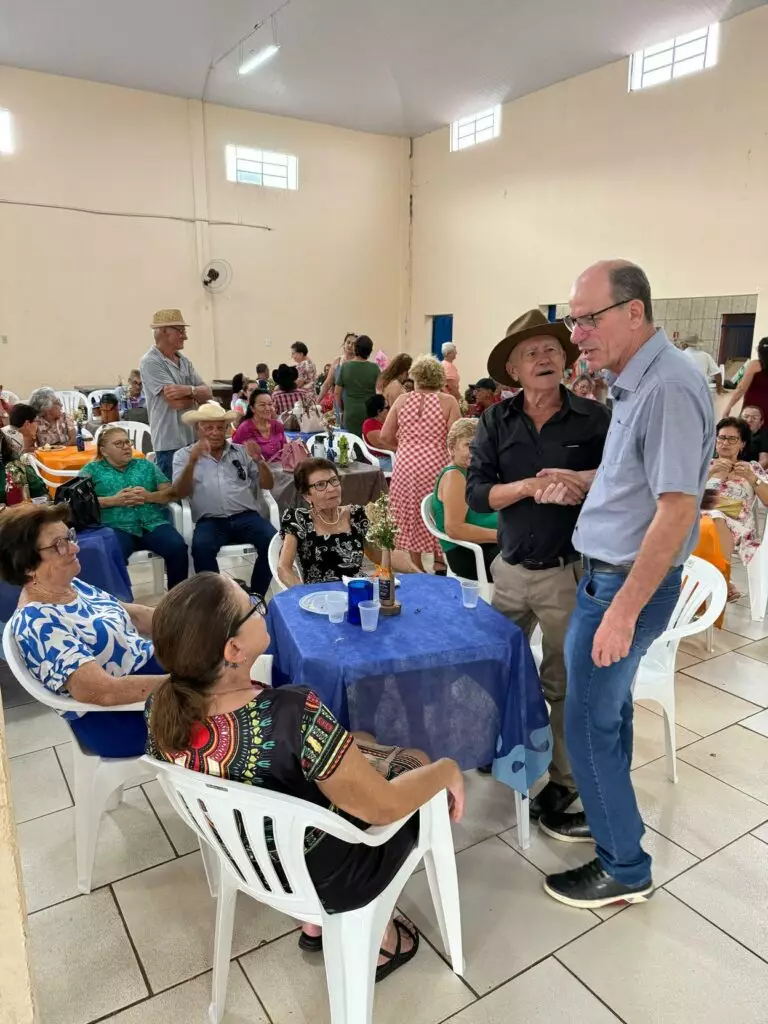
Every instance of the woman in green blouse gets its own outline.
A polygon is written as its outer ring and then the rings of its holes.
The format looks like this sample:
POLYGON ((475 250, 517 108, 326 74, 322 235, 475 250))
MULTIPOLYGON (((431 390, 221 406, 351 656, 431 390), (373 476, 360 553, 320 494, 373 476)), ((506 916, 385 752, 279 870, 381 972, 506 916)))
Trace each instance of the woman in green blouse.
POLYGON ((367 416, 366 405, 369 398, 375 395, 380 373, 377 363, 368 361, 373 349, 373 343, 368 336, 362 335, 355 341, 355 356, 340 366, 335 393, 337 401, 341 408, 343 429, 362 438, 362 425, 367 416))
POLYGON ((19 453, 9 437, 4 433, 0 432, 0 505, 17 504, 29 498, 43 497, 48 493, 45 484, 32 467, 25 463, 18 457, 19 453))
POLYGON ((189 555, 185 540, 169 522, 167 512, 163 507, 176 498, 171 483, 154 462, 134 455, 128 433, 116 424, 102 430, 97 441, 97 453, 94 461, 84 466, 79 475, 91 480, 100 503, 103 523, 113 529, 126 561, 136 551, 147 550, 157 554, 165 560, 169 589, 188 577, 189 555))
MULTIPOLYGON (((498 513, 476 513, 469 509, 466 500, 466 476, 471 457, 471 444, 476 432, 478 422, 477 418, 463 418, 456 421, 448 432, 447 441, 451 464, 443 470, 437 480, 433 496, 433 504, 435 523, 440 531, 455 539, 473 542, 480 545, 482 550, 488 579, 492 578, 490 570, 491 564, 500 551, 497 537, 498 523, 498 513)), ((456 575, 466 579, 477 579, 477 571, 474 553, 470 550, 448 542, 440 541, 450 568, 456 575)))

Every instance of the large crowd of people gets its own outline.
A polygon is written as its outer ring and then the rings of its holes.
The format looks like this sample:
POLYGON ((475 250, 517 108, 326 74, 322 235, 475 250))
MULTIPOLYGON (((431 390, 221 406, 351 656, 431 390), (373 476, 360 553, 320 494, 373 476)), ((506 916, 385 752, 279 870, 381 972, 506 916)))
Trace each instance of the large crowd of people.
MULTIPOLYGON (((183 351, 188 327, 179 309, 159 310, 152 320, 153 344, 120 387, 101 396, 93 457, 80 469, 126 562, 137 550, 164 558, 168 590, 156 609, 122 601, 79 578, 78 541, 66 504, 45 504, 48 487, 35 472, 33 454, 47 446, 72 446, 80 432, 55 390, 41 385, 23 402, 5 403, 0 456, 0 578, 21 589, 12 629, 28 669, 45 686, 78 702, 110 707, 148 700, 146 714, 125 711, 73 716, 70 725, 84 745, 107 757, 154 756, 222 777, 259 783, 370 823, 395 822, 447 787, 455 820, 463 813, 463 776, 455 763, 350 734, 310 688, 267 689, 250 682, 250 668, 269 643, 262 601, 273 583, 269 554, 276 532, 260 502, 290 451, 296 501, 281 513, 277 578, 282 589, 358 576, 380 553, 370 544, 367 508, 344 500, 341 466, 302 448, 302 420, 317 417, 375 454, 394 456, 388 499, 397 524, 397 543, 413 571, 478 578, 473 545, 479 545, 494 607, 529 636, 538 624, 543 636, 540 684, 550 710, 553 750, 548 780, 529 810, 547 835, 568 842, 595 841, 596 855, 581 867, 547 876, 544 889, 555 899, 577 908, 645 900, 652 891, 651 859, 641 844, 643 828, 632 785, 632 684, 640 660, 665 627, 679 596, 683 564, 692 551, 717 566, 738 598, 729 576, 732 556, 747 564, 759 545, 753 502, 768 503, 768 338, 763 339, 715 428, 713 396, 722 384, 692 338, 680 352, 654 323, 650 283, 638 265, 614 259, 587 268, 574 283, 568 316, 552 322, 536 308, 517 315, 488 356, 487 373, 462 395, 455 343, 443 344, 440 356, 400 353, 382 362, 369 335, 346 334, 338 357, 319 373, 305 342, 294 341, 287 362, 233 377, 230 408, 224 408, 183 351), (217 556, 227 544, 251 544, 256 553, 251 579, 241 586, 219 573, 217 556), (147 409, 153 457, 136 454, 123 415, 147 409), (189 502, 192 540, 174 529, 167 511, 171 502, 189 502), (440 540, 421 514, 428 496, 440 540), (726 414, 743 398, 742 418, 726 414)), ((327 908, 339 911, 363 904, 390 882, 417 840, 413 817, 383 848, 351 847, 320 833, 305 837, 306 864, 327 908)), ((409 961, 419 945, 415 928, 394 918, 382 942, 379 977, 409 961)), ((320 930, 304 925, 301 948, 322 949, 320 930)))

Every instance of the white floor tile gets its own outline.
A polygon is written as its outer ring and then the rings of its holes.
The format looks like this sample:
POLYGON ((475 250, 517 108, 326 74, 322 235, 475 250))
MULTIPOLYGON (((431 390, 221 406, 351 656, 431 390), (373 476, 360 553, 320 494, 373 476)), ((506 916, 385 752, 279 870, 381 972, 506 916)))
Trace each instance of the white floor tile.
POLYGON ((633 784, 644 822, 652 828, 697 857, 705 857, 767 820, 766 805, 726 785, 710 775, 688 765, 678 758, 678 784, 669 782, 664 761, 653 762, 633 772, 633 784))
MULTIPOLYGON (((588 862, 595 857, 594 845, 565 843, 551 838, 534 825, 531 830, 531 847, 521 854, 546 875, 569 870, 588 862)), ((697 858, 655 831, 647 828, 642 843, 644 849, 653 859, 653 881, 657 888, 697 863, 697 858)), ((617 905, 595 911, 604 920, 622 909, 626 905, 617 905)), ((515 832, 504 833, 500 838, 509 843, 516 842, 515 832)))
POLYGON ((464 816, 461 822, 453 825, 454 848, 457 852, 510 828, 516 824, 514 793, 509 787, 489 776, 482 775, 473 769, 464 774, 466 799, 464 816))
POLYGON ((184 855, 195 851, 200 847, 197 837, 172 807, 158 780, 155 779, 143 785, 145 794, 155 810, 178 855, 184 855))
POLYGON ((758 710, 758 706, 750 703, 723 690, 694 679, 687 673, 677 673, 675 677, 676 723, 702 736, 708 735, 736 722, 758 710))
POLYGON ((768 960, 768 917, 765 912, 768 901, 768 844, 749 834, 702 862, 690 871, 673 880, 666 888, 695 910, 763 958, 768 960))
POLYGON ((724 630, 737 634, 754 641, 768 637, 768 618, 760 621, 752 621, 750 608, 734 604, 727 604, 724 620, 724 630))
MULTIPOLYGON (((167 991, 105 1020, 100 1024, 194 1024, 207 1022, 211 995, 211 974, 209 973, 167 991)), ((236 960, 231 964, 227 994, 226 1012, 220 1024, 270 1024, 259 1002, 236 960)))
MULTIPOLYGON (((73 897, 78 893, 75 850, 74 807, 18 825, 18 838, 28 911, 32 912, 73 897)), ((126 791, 123 802, 113 811, 104 814, 100 823, 92 885, 94 889, 105 884, 173 858, 174 853, 142 791, 137 788, 126 791)))
MULTIPOLYGON (((211 967, 214 935, 215 901, 210 897, 199 852, 194 853, 116 883, 113 888, 154 993, 189 979, 211 967)), ((297 922, 240 893, 238 900, 232 955, 238 956, 297 927, 297 922)))
POLYGON ((0 659, 0 701, 4 709, 8 709, 23 704, 33 703, 34 699, 14 678, 5 662, 0 659))
POLYGON ((695 664, 701 659, 697 656, 689 653, 683 650, 678 649, 675 666, 678 672, 693 664, 695 664))
POLYGON ((768 822, 766 824, 755 830, 754 830, 752 834, 767 843, 768 843, 768 822))
POLYGON ((71 732, 66 722, 50 708, 36 701, 32 703, 8 708, 4 713, 8 756, 13 757, 69 741, 71 737, 71 732))
POLYGON ((768 710, 765 710, 741 721, 742 726, 762 735, 768 737, 768 710))
MULTIPOLYGON (((319 954, 304 954, 298 949, 296 935, 290 935, 253 952, 241 959, 241 964, 274 1024, 330 1024, 330 1020, 323 955, 319 954)), ((475 999, 473 994, 430 947, 423 940, 414 959, 390 978, 375 986, 373 1024, 438 1024, 475 999)))
POLYGON ((763 708, 768 707, 768 672, 764 664, 739 652, 731 652, 688 668, 685 674, 731 693, 763 708))
POLYGON ((555 959, 551 957, 466 1008, 450 1020, 450 1024, 617 1024, 618 1018, 604 1006, 585 987, 555 959))
POLYGON ((742 1024, 764 1024, 768 992, 768 965, 662 890, 648 902, 621 913, 559 952, 557 957, 628 1024, 648 1024, 652 1022, 715 1024, 730 1020, 742 1024))
MULTIPOLYGON (((660 716, 641 706, 635 706, 634 713, 634 735, 632 769, 636 768, 664 756, 665 752, 664 723, 660 716)), ((681 727, 677 727, 675 743, 678 749, 698 739, 699 735, 681 727)))
POLYGON ((15 757, 9 760, 14 810, 18 824, 71 806, 72 802, 66 783, 53 748, 48 748, 15 757))
MULTIPOLYGON (((502 841, 494 837, 457 855, 467 982, 479 993, 486 992, 533 964, 597 923, 597 918, 588 911, 575 910, 543 898, 543 879, 541 873, 502 841)), ((438 949, 442 947, 425 873, 412 876, 397 904, 438 949)))
POLYGON ((735 725, 721 732, 698 741, 679 753, 681 759, 745 793, 768 804, 768 738, 756 732, 735 725))
POLYGON ((118 1010, 146 996, 148 992, 110 891, 106 890, 77 898, 31 915, 29 921, 30 952, 40 1021, 46 1024, 83 1024, 118 1010))
MULTIPOLYGON (((697 660, 708 660, 743 646, 748 643, 749 639, 727 630, 719 630, 715 629, 713 637, 713 649, 711 653, 707 649, 707 638, 706 633, 700 633, 680 641, 678 652, 693 656, 697 660)), ((677 666, 678 670, 682 666, 677 666)))
POLYGON ((768 639, 763 639, 747 645, 739 650, 739 652, 764 663, 768 663, 768 639))

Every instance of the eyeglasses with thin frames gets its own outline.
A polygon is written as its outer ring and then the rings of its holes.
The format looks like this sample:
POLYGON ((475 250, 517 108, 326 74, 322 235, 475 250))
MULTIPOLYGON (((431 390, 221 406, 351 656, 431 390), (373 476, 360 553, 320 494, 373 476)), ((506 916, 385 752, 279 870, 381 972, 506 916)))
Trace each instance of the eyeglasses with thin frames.
POLYGON ((234 624, 230 633, 230 637, 234 637, 253 614, 266 615, 266 606, 262 597, 257 594, 250 594, 249 597, 251 604, 250 610, 234 624))
POLYGON ((323 493, 329 487, 340 487, 341 483, 339 478, 336 476, 331 478, 315 482, 308 485, 309 489, 313 489, 323 493))
POLYGON ((720 443, 740 443, 742 439, 741 436, 716 435, 716 441, 720 443))
POLYGON ((572 334, 577 326, 586 331, 594 330, 597 326, 597 317, 612 309, 617 308, 628 303, 632 299, 627 299, 610 305, 592 313, 576 317, 565 315, 563 318, 563 323, 572 334))
POLYGON ((68 553, 70 545, 77 543, 77 536, 75 528, 70 528, 64 536, 58 538, 51 544, 37 549, 40 554, 46 550, 55 549, 58 555, 62 556, 68 553))

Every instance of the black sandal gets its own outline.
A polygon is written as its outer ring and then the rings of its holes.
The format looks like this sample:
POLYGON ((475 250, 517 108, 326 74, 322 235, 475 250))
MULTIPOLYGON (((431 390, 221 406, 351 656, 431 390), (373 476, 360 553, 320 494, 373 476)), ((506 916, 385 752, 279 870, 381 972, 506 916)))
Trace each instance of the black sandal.
POLYGON ((415 955, 419 946, 419 934, 415 927, 411 930, 402 919, 396 918, 393 922, 397 935, 397 941, 394 953, 384 949, 380 949, 380 955, 388 958, 386 963, 376 966, 376 983, 383 980, 396 970, 411 960, 415 955), (401 942, 403 933, 413 940, 412 948, 406 952, 401 952, 401 942))
POLYGON ((310 953, 319 952, 323 950, 323 945, 322 934, 315 936, 310 936, 301 931, 298 941, 298 946, 302 951, 310 953))

